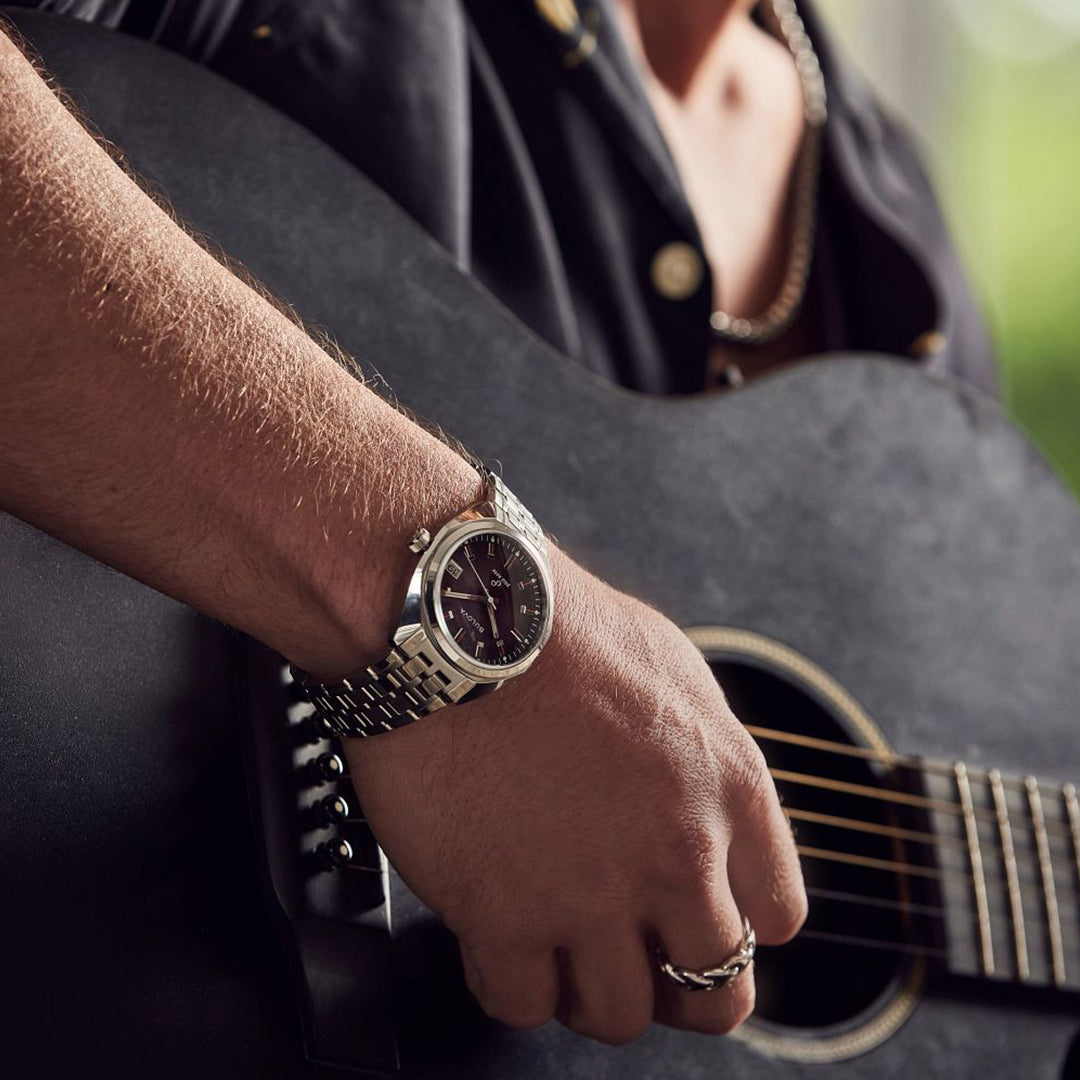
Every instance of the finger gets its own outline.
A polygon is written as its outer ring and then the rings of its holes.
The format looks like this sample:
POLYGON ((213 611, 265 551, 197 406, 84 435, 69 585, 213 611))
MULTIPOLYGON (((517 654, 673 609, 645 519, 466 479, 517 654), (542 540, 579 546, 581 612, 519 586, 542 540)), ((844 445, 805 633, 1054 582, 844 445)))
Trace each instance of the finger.
POLYGON ((480 1005, 489 1016, 515 1028, 533 1028, 541 1026, 554 1016, 559 1000, 559 981, 555 956, 552 950, 537 949, 523 952, 520 948, 489 943, 471 947, 459 942, 467 985, 480 1005))
MULTIPOLYGON (((718 966, 739 950, 743 937, 742 919, 725 880, 703 887, 703 896, 695 901, 686 898, 667 907, 655 925, 663 951, 674 964, 696 970, 718 966)), ((670 1026, 708 1033, 725 1034, 733 1030, 751 1014, 755 999, 753 966, 724 987, 711 991, 687 992, 655 968, 656 1002, 656 1020, 670 1026)))
POLYGON ((629 924, 619 930, 611 930, 568 949, 564 961, 564 994, 559 1018, 577 1033, 619 1046, 631 1041, 647 1031, 654 1014, 654 989, 649 953, 641 926, 629 924))
POLYGON ((749 919, 762 944, 778 945, 790 940, 804 923, 807 912, 807 899, 794 838, 771 778, 763 771, 763 779, 746 796, 734 819, 734 833, 728 855, 728 874, 734 899, 739 911, 749 919))

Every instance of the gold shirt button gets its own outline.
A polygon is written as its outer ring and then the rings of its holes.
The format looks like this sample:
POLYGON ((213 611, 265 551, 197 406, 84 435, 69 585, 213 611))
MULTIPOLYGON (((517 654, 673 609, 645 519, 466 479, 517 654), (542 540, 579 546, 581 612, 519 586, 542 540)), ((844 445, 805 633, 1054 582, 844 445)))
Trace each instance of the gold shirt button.
POLYGON ((535 0, 535 6, 543 18, 558 32, 566 36, 571 36, 578 30, 581 24, 581 18, 574 0, 535 0))
POLYGON ((704 264, 701 254, 691 245, 684 242, 669 242, 658 249, 651 262, 650 273, 653 286, 661 296, 669 300, 677 301, 687 299, 698 290, 704 275, 704 264))
POLYGON ((930 330, 919 335, 908 348, 908 352, 911 357, 921 360, 931 359, 939 356, 946 351, 947 344, 947 338, 942 332, 935 330, 930 330))

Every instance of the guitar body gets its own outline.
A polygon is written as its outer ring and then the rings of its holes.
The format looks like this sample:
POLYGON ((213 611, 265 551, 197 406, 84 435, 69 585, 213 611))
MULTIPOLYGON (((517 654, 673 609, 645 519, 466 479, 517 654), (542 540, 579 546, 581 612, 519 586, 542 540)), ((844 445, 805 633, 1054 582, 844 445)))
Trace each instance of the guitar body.
MULTIPOLYGON (((405 404, 450 429, 503 472, 565 548, 611 582, 659 605, 754 699, 756 671, 778 680, 755 723, 781 727, 788 694, 799 693, 818 736, 1062 781, 1080 777, 1080 518, 1061 484, 993 404, 972 391, 878 356, 819 358, 725 396, 655 400, 602 384, 534 339, 381 194, 313 137, 221 80, 139 42, 51 17, 21 14, 17 21, 62 83, 139 172, 162 184, 181 213, 386 379, 405 404)), ((553 1026, 515 1034, 481 1017, 464 992, 447 935, 398 880, 374 875, 384 892, 365 917, 334 919, 335 897, 306 893, 280 837, 288 836, 269 746, 245 703, 277 701, 272 660, 206 619, 11 518, 0 516, 0 932, 3 1057, 12 1076, 323 1077, 347 1066, 449 1080, 603 1078, 792 1078, 819 1075, 822 1061, 842 1080, 896 1076, 1063 1077, 1080 1024, 1076 996, 948 975, 929 953, 799 945, 759 954, 767 1017, 741 1038, 713 1039, 656 1028, 630 1048, 608 1049, 553 1026), (851 999, 819 1006, 849 979, 851 999), (242 660, 249 676, 238 693, 232 676, 242 660)), ((1062 919, 1076 919, 1076 885, 1062 882, 1062 919)), ((936 943, 952 956, 965 945, 950 926, 936 943)))

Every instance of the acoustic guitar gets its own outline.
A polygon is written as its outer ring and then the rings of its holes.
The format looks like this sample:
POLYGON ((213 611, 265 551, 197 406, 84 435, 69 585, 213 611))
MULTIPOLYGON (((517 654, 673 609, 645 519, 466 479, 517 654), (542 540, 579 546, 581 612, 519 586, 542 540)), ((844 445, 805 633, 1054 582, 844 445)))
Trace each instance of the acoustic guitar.
POLYGON ((385 863, 332 744, 314 727, 270 652, 10 517, 0 517, 0 1019, 6 1077, 321 1078, 360 1072, 437 1080, 672 1080, 680 1078, 1080 1077, 1080 807, 1080 589, 1080 517, 1057 478, 995 406, 972 389, 880 356, 822 356, 724 395, 658 400, 605 385, 544 345, 494 301, 385 196, 311 135, 219 78, 143 43, 52 16, 20 13, 16 21, 81 106, 191 221, 387 380, 404 403, 455 432, 502 471, 568 551, 615 584, 658 605, 688 631, 765 753, 797 835, 811 902, 808 925, 790 946, 759 950, 757 1016, 733 1037, 712 1038, 656 1027, 631 1046, 612 1050, 553 1025, 523 1034, 486 1020, 465 991, 452 939, 385 863))

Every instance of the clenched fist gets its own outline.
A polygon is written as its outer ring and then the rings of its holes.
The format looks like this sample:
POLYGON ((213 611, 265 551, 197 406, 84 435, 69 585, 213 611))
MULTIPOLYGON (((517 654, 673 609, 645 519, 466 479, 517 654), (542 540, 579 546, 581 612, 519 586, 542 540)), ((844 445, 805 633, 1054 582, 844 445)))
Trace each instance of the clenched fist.
POLYGON ((557 552, 553 552, 557 610, 552 640, 529 673, 469 705, 447 709, 386 737, 348 742, 349 767, 375 835, 404 880, 457 934, 469 986, 488 1014, 513 1026, 532 1028, 556 1016, 580 1033, 618 1044, 639 1036, 653 1019, 705 1032, 729 1032, 750 1014, 755 999, 752 968, 719 992, 690 995, 656 975, 654 944, 660 941, 675 963, 699 969, 720 962, 738 948, 745 914, 763 943, 780 944, 796 933, 806 914, 806 900, 794 843, 760 752, 732 713, 703 658, 675 625, 651 608, 604 585, 557 552))

